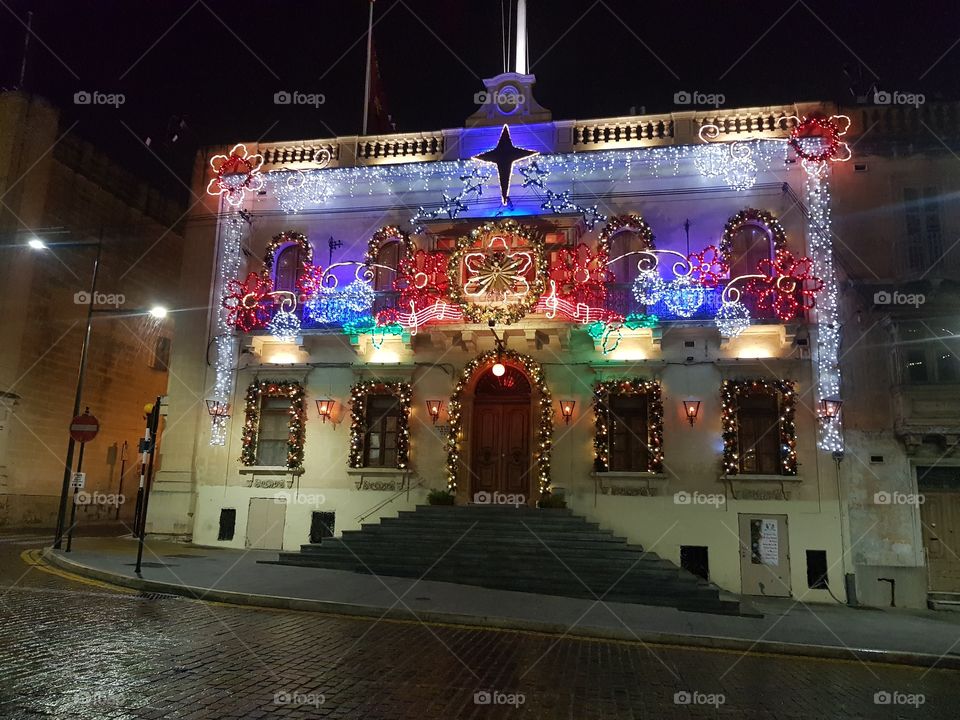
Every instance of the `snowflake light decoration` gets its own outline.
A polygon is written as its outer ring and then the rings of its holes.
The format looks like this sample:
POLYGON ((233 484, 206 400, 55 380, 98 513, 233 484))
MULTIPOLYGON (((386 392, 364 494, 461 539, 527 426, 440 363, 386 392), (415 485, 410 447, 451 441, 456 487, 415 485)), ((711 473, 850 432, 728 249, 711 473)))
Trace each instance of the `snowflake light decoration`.
POLYGON ((265 159, 259 154, 250 155, 244 144, 236 144, 227 155, 215 155, 210 160, 210 165, 215 174, 207 186, 207 193, 214 196, 223 196, 230 205, 237 207, 241 205, 247 192, 256 192, 262 189, 264 182, 260 170, 265 159))
POLYGON ((279 310, 273 317, 265 328, 278 340, 282 342, 291 342, 295 341, 301 330, 301 325, 299 320, 295 314, 287 310, 279 310))
POLYGON ((686 318, 692 317, 705 301, 705 292, 703 288, 693 282, 689 276, 681 275, 666 285, 663 295, 663 299, 669 310, 676 316, 686 318))
POLYGON ((637 302, 646 305, 653 305, 660 301, 668 285, 662 279, 656 269, 641 270, 633 282, 632 291, 637 302))
POLYGON ((748 308, 737 300, 732 301, 724 301, 715 316, 715 323, 722 336, 731 338, 737 337, 750 327, 751 317, 748 308))

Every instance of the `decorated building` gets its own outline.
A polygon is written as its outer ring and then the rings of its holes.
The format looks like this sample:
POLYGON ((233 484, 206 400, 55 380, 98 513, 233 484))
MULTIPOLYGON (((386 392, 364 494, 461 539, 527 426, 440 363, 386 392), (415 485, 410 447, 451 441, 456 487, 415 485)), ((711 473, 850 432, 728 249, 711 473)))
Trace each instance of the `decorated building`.
POLYGON ((181 301, 209 312, 178 315, 171 390, 149 527, 153 532, 189 535, 199 544, 291 550, 427 502, 566 507, 730 591, 825 600, 847 596, 836 456, 843 451, 838 290, 831 240, 831 187, 834 166, 851 159, 847 142, 857 129, 831 105, 819 103, 572 121, 556 121, 534 98, 534 77, 517 71, 485 80, 487 102, 460 128, 421 133, 237 145, 212 152, 194 180, 217 227, 189 230, 181 301))

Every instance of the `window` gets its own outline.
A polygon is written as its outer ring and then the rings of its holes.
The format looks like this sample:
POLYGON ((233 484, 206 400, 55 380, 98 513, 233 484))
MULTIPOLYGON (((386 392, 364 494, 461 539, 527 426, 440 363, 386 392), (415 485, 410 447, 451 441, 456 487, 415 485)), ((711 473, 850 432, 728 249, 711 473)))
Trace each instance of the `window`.
POLYGON ((779 420, 780 414, 777 396, 766 393, 748 393, 739 396, 737 412, 740 472, 751 474, 780 474, 779 439, 780 435, 779 420))
POLYGON ((395 395, 368 395, 366 400, 363 467, 397 467, 398 454, 397 449, 397 440, 400 412, 400 401, 395 395))
POLYGON ((772 259, 772 248, 771 235, 767 228, 758 223, 746 223, 733 233, 730 248, 731 278, 743 275, 757 273, 758 262, 772 259))
POLYGON ((916 188, 904 188, 903 193, 905 216, 904 259, 910 272, 927 272, 940 262, 944 254, 940 212, 940 199, 936 188, 926 187, 921 190, 916 188))
POLYGON ((930 321, 903 323, 898 327, 901 382, 905 384, 960 384, 960 341, 956 327, 949 326, 942 321, 928 320, 930 321))
POLYGON ((615 234, 610 240, 609 257, 614 259, 619 258, 610 268, 618 284, 628 284, 632 283, 638 272, 637 264, 640 259, 647 256, 632 255, 627 257, 619 257, 629 252, 640 251, 646 249, 647 245, 639 232, 629 230, 625 230, 615 234))
POLYGON ((236 509, 228 508, 222 508, 220 514, 217 541, 228 541, 233 540, 235 532, 236 516, 236 509))
POLYGON ((257 437, 256 456, 256 465, 265 466, 287 466, 291 402, 289 398, 283 397, 271 397, 267 396, 262 398, 257 437))
POLYGON ((304 263, 310 261, 307 253, 300 244, 295 243, 283 248, 276 257, 275 266, 274 289, 298 293, 298 280, 303 270, 304 263))
POLYGON ((629 471, 646 472, 648 468, 648 405, 646 396, 612 396, 609 401, 610 415, 610 431, 609 466, 611 471, 629 471))
POLYGON ((400 260, 401 242, 389 242, 382 246, 376 261, 377 265, 384 266, 375 268, 374 290, 380 292, 385 292, 393 290, 393 282, 396 276, 400 260))

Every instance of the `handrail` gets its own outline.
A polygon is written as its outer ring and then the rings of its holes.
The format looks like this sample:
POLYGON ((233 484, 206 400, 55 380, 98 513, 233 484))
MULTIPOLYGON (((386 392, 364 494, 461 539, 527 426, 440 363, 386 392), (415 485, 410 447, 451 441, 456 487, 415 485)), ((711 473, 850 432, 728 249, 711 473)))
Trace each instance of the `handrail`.
POLYGON ((411 489, 418 488, 423 485, 423 479, 419 478, 414 486, 411 484, 409 474, 405 483, 405 487, 398 491, 392 496, 381 501, 374 506, 361 513, 354 518, 358 523, 362 523, 366 519, 405 493, 409 498, 409 493, 411 489))

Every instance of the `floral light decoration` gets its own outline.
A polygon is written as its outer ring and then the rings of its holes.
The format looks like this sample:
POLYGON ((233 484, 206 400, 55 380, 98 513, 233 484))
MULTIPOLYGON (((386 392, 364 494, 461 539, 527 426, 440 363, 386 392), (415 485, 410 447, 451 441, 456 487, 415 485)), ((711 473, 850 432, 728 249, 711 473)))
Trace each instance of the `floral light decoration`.
POLYGON ((300 294, 301 301, 306 302, 318 295, 325 286, 324 282, 325 272, 322 266, 316 265, 308 262, 304 262, 302 271, 299 274, 297 280, 297 287, 300 294))
POLYGON ((263 188, 264 181, 260 171, 265 158, 259 154, 250 155, 244 144, 236 144, 227 155, 215 155, 210 160, 210 165, 215 174, 207 186, 208 195, 222 196, 230 205, 237 207, 241 205, 247 192, 257 192, 263 188))
POLYGON ((691 253, 687 258, 690 265, 692 278, 697 280, 702 286, 711 288, 716 287, 722 279, 726 278, 730 270, 729 265, 725 260, 716 246, 711 245, 698 252, 691 253))
POLYGON ((791 131, 788 142, 800 158, 806 172, 816 175, 821 175, 825 169, 827 162, 844 162, 851 158, 850 148, 842 138, 850 127, 851 121, 847 115, 836 115, 828 117, 822 114, 808 115, 801 120, 795 116, 781 118, 781 125, 786 121, 795 123, 791 131))
POLYGON ((522 318, 535 307, 545 288, 546 267, 543 238, 541 234, 523 227, 512 219, 496 222, 488 222, 459 238, 448 265, 450 300, 459 307, 469 322, 489 322, 510 324, 522 318))
POLYGON ((786 247, 786 234, 778 219, 770 212, 747 207, 729 219, 725 225, 718 249, 722 261, 729 266, 731 259, 734 237, 739 230, 748 225, 757 225, 762 227, 771 235, 775 251, 786 247))
POLYGON ((595 435, 594 439, 595 457, 595 469, 599 472, 609 472, 609 449, 611 420, 610 415, 610 398, 616 396, 644 396, 647 400, 648 422, 648 433, 646 443, 648 450, 648 473, 659 473, 663 471, 663 409, 660 383, 640 378, 601 381, 595 384, 593 392, 593 406, 595 418, 595 435))
POLYGON ((275 236, 268 242, 263 259, 264 270, 265 274, 269 276, 273 268, 278 250, 287 245, 294 244, 298 245, 303 251, 305 260, 305 265, 312 263, 313 255, 313 249, 306 236, 300 233, 291 231, 284 231, 275 236))
POLYGON ((301 383, 293 381, 279 380, 255 380, 248 388, 245 400, 245 418, 240 461, 246 466, 257 465, 257 447, 262 401, 264 397, 279 398, 288 398, 290 402, 286 466, 293 471, 302 469, 303 461, 306 415, 305 392, 301 383))
POLYGON ((409 382, 384 380, 366 380, 353 385, 351 389, 351 430, 349 466, 353 468, 363 467, 364 442, 367 429, 366 402, 368 395, 395 395, 399 403, 399 413, 396 433, 397 469, 407 469, 409 462, 409 417, 412 393, 412 386, 409 382))
POLYGON ((399 291, 399 305, 405 309, 412 307, 412 312, 426 307, 439 301, 445 301, 450 281, 448 271, 448 256, 442 252, 429 252, 422 250, 417 250, 412 257, 403 257, 400 261, 397 276, 393 284, 394 290, 399 291))
POLYGON ((271 293, 273 289, 272 283, 269 279, 258 273, 249 273, 244 282, 234 279, 227 281, 222 305, 227 311, 227 324, 243 332, 251 332, 266 325, 270 319, 270 312, 274 303, 271 293))
POLYGON ((811 309, 815 306, 816 294, 823 288, 823 281, 813 274, 813 261, 806 257, 795 258, 788 250, 778 249, 774 260, 763 259, 758 263, 757 274, 752 276, 748 284, 748 292, 757 296, 757 307, 772 310, 781 321, 786 322, 795 318, 802 305, 803 309, 811 309))
POLYGON ((795 428, 796 398, 795 383, 790 380, 776 380, 754 379, 752 380, 724 380, 721 389, 721 406, 724 448, 723 457, 723 470, 726 475, 735 475, 740 472, 738 402, 739 398, 747 394, 759 393, 778 396, 779 403, 779 431, 780 465, 782 475, 793 476, 797 474, 796 426, 795 428))
POLYGON ((559 299, 595 307, 603 307, 606 300, 606 283, 613 281, 613 275, 607 269, 605 257, 599 251, 595 254, 586 244, 582 243, 575 246, 560 248, 551 260, 548 276, 556 289, 556 294, 559 299))
POLYGON ((524 371, 538 392, 539 416, 535 450, 533 454, 540 496, 549 495, 551 490, 550 457, 552 444, 553 424, 552 398, 541 365, 532 358, 509 349, 494 350, 483 353, 467 363, 455 387, 448 406, 448 415, 450 427, 447 442, 447 471, 449 492, 456 493, 459 473, 462 463, 461 446, 463 399, 472 378, 479 372, 484 372, 498 362, 514 364, 524 371))

